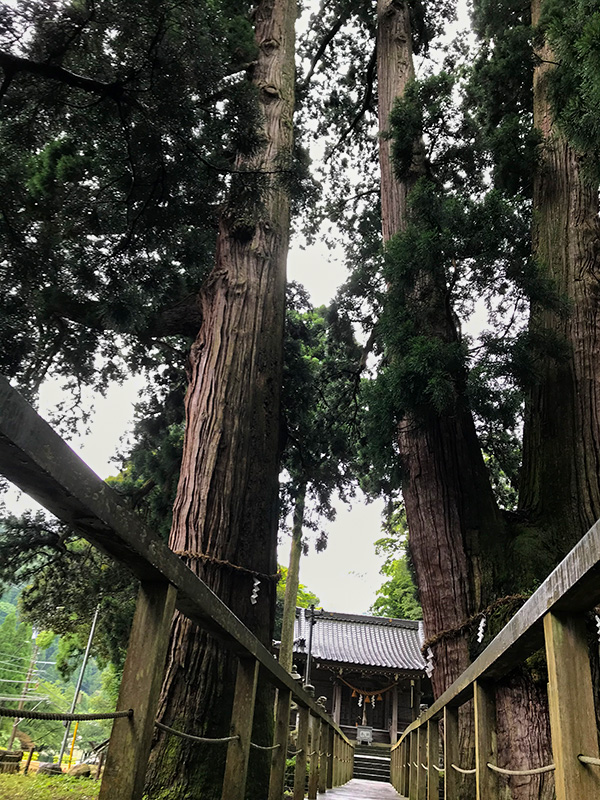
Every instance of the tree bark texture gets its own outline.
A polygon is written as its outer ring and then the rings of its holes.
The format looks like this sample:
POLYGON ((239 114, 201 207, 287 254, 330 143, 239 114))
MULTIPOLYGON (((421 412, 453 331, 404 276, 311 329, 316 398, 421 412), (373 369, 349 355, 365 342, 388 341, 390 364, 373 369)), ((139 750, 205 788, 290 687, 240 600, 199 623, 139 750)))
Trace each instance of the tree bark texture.
MULTIPOLYGON (((600 307, 599 303, 600 245, 598 187, 586 183, 582 175, 580 160, 555 125, 548 96, 548 82, 555 60, 547 43, 539 54, 541 60, 534 72, 534 124, 541 134, 540 161, 534 184, 533 255, 567 304, 567 314, 562 314, 533 307, 531 315, 531 329, 536 335, 556 335, 567 349, 564 358, 542 357, 538 364, 538 373, 527 402, 524 435, 524 454, 520 506, 529 521, 547 530, 557 561, 568 552, 600 515, 600 307)), ((539 20, 541 0, 534 0, 531 11, 534 24, 539 20)))
POLYGON ((283 668, 291 673, 293 664, 294 623, 299 583, 299 573, 302 550, 302 536, 306 491, 306 485, 302 484, 299 488, 294 507, 292 530, 292 538, 287 576, 282 622, 279 661, 283 668))
MULTIPOLYGON (((183 459, 169 543, 265 645, 270 645, 274 605, 278 511, 279 425, 286 262, 289 230, 289 199, 285 171, 291 166, 293 138, 295 0, 262 0, 255 11, 255 31, 259 52, 252 76, 261 112, 260 144, 252 155, 239 155, 235 164, 240 173, 232 177, 232 198, 220 221, 215 268, 200 293, 202 327, 190 353, 183 459), (255 198, 236 205, 234 191, 242 181, 254 181, 255 198), (260 581, 257 603, 250 603, 255 575, 260 581)), ((219 737, 228 734, 235 660, 221 647, 178 613, 174 619, 158 718, 166 724, 190 733, 219 737)), ((225 749, 219 745, 195 745, 160 733, 154 745, 146 789, 150 800, 177 798, 211 800, 220 798, 225 749)), ((264 744, 272 724, 272 707, 258 689, 254 742, 264 744)), ((268 769, 269 755, 251 755, 249 793, 261 797, 252 787, 253 758, 268 769)), ((261 790, 269 785, 259 767, 261 790)))
MULTIPOLYGON (((482 527, 489 541, 504 527, 494 499, 478 442, 472 417, 465 400, 463 386, 457 386, 456 408, 452 414, 442 415, 428 411, 407 416, 400 424, 398 437, 404 474, 403 491, 410 533, 409 544, 417 575, 427 638, 461 625, 486 602, 490 581, 481 551, 482 527)), ((381 129, 386 130, 393 103, 414 77, 409 4, 380 0, 378 7, 378 60, 379 116, 381 129)), ((457 341, 457 333, 447 300, 448 291, 441 264, 438 272, 418 274, 405 301, 422 334, 449 343, 457 341)), ((411 188, 411 179, 399 181, 394 176, 390 153, 391 143, 382 139, 380 149, 383 232, 384 245, 394 235, 405 230, 407 222, 407 198, 411 188)), ((437 696, 461 673, 470 661, 465 636, 455 635, 441 640, 435 647, 434 691, 437 696)))
MULTIPOLYGON (((455 387, 456 399, 453 409, 443 415, 427 409, 406 415, 399 425, 398 440, 404 475, 403 488, 409 531, 409 545, 417 576, 426 638, 445 633, 432 646, 434 656, 433 689, 438 697, 470 663, 468 631, 458 629, 474 614, 485 608, 499 592, 494 565, 505 560, 508 528, 494 498, 466 395, 466 382, 458 376, 455 387)), ((544 691, 527 674, 510 676, 497 690, 499 764, 526 768, 549 763, 548 717, 544 691)), ((408 4, 379 0, 378 23, 379 116, 381 129, 385 131, 394 99, 401 94, 413 76, 408 4)), ((404 299, 419 334, 450 343, 457 341, 457 333, 450 310, 445 276, 441 264, 438 272, 418 274, 404 299)), ((384 243, 407 226, 407 200, 411 187, 411 178, 401 183, 394 178, 388 142, 382 141, 380 152, 384 243)), ((552 776, 503 781, 502 798, 521 800, 551 797, 552 776)), ((472 767, 474 746, 471 704, 461 708, 459 741, 460 767, 472 767)), ((460 797, 467 799, 475 794, 472 778, 461 780, 460 797)))

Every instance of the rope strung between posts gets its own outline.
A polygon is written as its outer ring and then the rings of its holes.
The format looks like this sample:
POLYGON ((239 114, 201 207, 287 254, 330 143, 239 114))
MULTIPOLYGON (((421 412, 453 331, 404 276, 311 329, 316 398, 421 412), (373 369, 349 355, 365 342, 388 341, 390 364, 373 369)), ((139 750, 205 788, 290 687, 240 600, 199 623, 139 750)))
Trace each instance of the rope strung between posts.
POLYGON ((427 766, 421 762, 421 766, 424 770, 428 771, 429 770, 428 766, 427 766))
POLYGON ((600 759, 593 757, 582 755, 578 755, 578 760, 582 763, 595 766, 600 766, 600 759))
POLYGON ((281 746, 280 743, 270 746, 265 746, 257 744, 256 744, 252 742, 251 741, 250 746, 256 749, 266 751, 272 751, 277 749, 281 746))
MULTIPOLYGON (((524 770, 512 770, 498 767, 488 762, 487 765, 492 771, 505 775, 512 776, 522 775, 520 776, 535 775, 550 772, 555 770, 555 765, 551 764, 546 766, 524 770)), ((600 765, 600 760, 597 761, 600 765)))
POLYGON ((463 769, 459 767, 454 764, 449 765, 456 771, 462 774, 473 774, 477 773, 475 768, 471 769, 463 769))
POLYGON ((181 738, 201 743, 224 743, 239 739, 239 735, 220 738, 211 738, 201 737, 185 733, 169 727, 155 720, 155 726, 159 729, 167 733, 172 734, 181 738))
POLYGON ((126 717, 133 718, 133 709, 123 711, 108 713, 81 714, 57 712, 45 712, 29 710, 0 707, 0 717, 4 717, 58 721, 85 721, 114 719, 126 717))
POLYGON ((303 751, 303 749, 299 749, 294 751, 288 750, 288 756, 291 757, 289 758, 294 757, 302 753, 303 751))
POLYGON ((433 767, 438 773, 443 774, 444 774, 444 768, 442 768, 434 764, 432 764, 433 767))
POLYGON ((268 574, 246 568, 232 563, 226 560, 216 558, 200 552, 181 550, 183 551, 174 551, 175 555, 195 560, 205 561, 212 564, 247 574, 267 580, 274 581, 278 581, 280 577, 280 573, 268 574))

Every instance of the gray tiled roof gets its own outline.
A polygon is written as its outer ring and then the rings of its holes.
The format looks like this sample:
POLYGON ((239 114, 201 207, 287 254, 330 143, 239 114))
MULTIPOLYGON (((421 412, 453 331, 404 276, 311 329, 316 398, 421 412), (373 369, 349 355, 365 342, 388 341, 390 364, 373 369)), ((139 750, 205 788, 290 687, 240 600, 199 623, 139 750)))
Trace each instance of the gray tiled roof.
MULTIPOLYGON (((321 611, 317 611, 313 633, 312 654, 314 659, 326 661, 411 671, 424 671, 425 663, 420 650, 421 640, 419 623, 415 621, 321 611)), ((294 652, 301 654, 307 654, 309 635, 309 623, 304 609, 298 609, 293 639, 304 639, 305 644, 295 643, 294 652)))

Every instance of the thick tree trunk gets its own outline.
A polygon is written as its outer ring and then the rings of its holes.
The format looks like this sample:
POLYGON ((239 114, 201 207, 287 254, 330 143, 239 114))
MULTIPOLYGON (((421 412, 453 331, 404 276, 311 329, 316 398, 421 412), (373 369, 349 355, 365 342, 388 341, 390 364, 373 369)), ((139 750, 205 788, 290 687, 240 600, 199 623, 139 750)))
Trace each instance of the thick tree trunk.
POLYGON ((299 583, 300 560, 302 552, 302 537, 306 491, 306 485, 304 484, 299 487, 294 506, 292 530, 292 538, 287 576, 282 623, 279 662, 288 672, 292 672, 293 660, 293 647, 295 614, 299 583))
MULTIPOLYGON (((472 417, 464 399, 464 387, 457 386, 457 403, 453 414, 441 415, 428 411, 405 418, 399 428, 400 453, 405 473, 403 491, 410 534, 409 544, 416 571, 423 610, 425 631, 428 638, 459 626, 486 602, 490 582, 481 553, 482 529, 490 540, 504 528, 494 500, 478 443, 472 417)), ((380 129, 386 131, 393 103, 414 76, 409 7, 391 0, 380 0, 378 8, 378 72, 380 129)), ((456 341, 457 334, 447 301, 447 291, 442 265, 436 274, 423 272, 415 278, 414 287, 405 301, 422 334, 448 343, 456 341)), ((407 198, 411 188, 411 179, 401 182, 394 177, 390 153, 391 142, 382 139, 380 149, 383 239, 386 244, 394 234, 405 230, 407 222, 407 198)), ((435 667, 433 682, 436 695, 441 693, 470 662, 465 636, 455 635, 441 639, 434 647, 435 667)))
MULTIPOLYGON (((409 531, 409 545, 417 576, 426 637, 433 637, 434 670, 432 679, 435 696, 439 696, 470 664, 469 631, 459 630, 466 621, 496 597, 494 561, 501 562, 508 529, 494 499, 466 395, 464 378, 457 376, 455 388, 455 407, 444 415, 425 408, 406 416, 400 423, 398 441, 404 471, 403 488, 409 531)), ((543 693, 528 676, 511 676, 497 691, 500 758, 507 766, 535 766, 547 762, 548 728, 543 693), (517 739, 520 753, 514 754, 517 739)), ((379 123, 384 131, 393 102, 413 76, 409 14, 407 6, 388 0, 379 0, 379 123)), ((404 299, 418 334, 450 344, 458 340, 447 297, 447 289, 442 264, 436 272, 417 274, 404 299)), ((385 242, 407 225, 407 200, 411 187, 411 178, 401 184, 393 176, 388 141, 381 144, 383 237, 385 242)), ((503 788, 504 796, 520 800, 549 797, 552 781, 546 776, 514 781, 503 788)), ((472 765, 474 741, 471 705, 462 709, 460 729, 461 767, 472 765)), ((475 796, 472 778, 465 778, 461 790, 461 799, 475 796)), ((413 163, 413 172, 418 173, 418 163, 413 163)))
MULTIPOLYGON (((282 363, 285 275, 289 222, 289 198, 284 171, 291 165, 294 74, 294 46, 295 0, 262 0, 255 11, 255 27, 259 53, 253 75, 262 117, 259 147, 253 155, 237 157, 236 169, 257 174, 233 176, 232 200, 221 218, 215 267, 200 295, 203 324, 190 356, 183 458, 169 544, 265 644, 270 644, 274 604, 279 452, 279 399, 282 363), (253 181, 254 195, 245 186, 241 208, 233 199, 242 182, 253 181), (261 580, 257 603, 250 604, 254 572, 261 580)), ((158 717, 166 724, 198 735, 221 736, 228 734, 235 659, 179 614, 174 621, 158 717)), ((220 799, 224 748, 195 745, 161 734, 154 745, 147 785, 148 798, 220 799)), ((272 707, 259 698, 254 727, 272 724, 272 707)), ((249 792, 259 799, 267 783, 249 792)))
MULTIPOLYGON (((539 54, 541 61, 534 72, 534 124, 541 134, 540 162, 534 185, 534 215, 533 254, 568 306, 566 315, 534 308, 531 317, 531 331, 540 336, 555 335, 566 348, 566 355, 558 360, 551 357, 542 358, 538 364, 539 374, 527 402, 524 435, 524 456, 520 505, 528 520, 546 530, 546 538, 558 561, 600 516, 600 306, 598 299, 600 268, 600 235, 598 194, 597 187, 584 182, 578 157, 555 126, 548 96, 547 83, 555 60, 547 44, 539 54)), ((541 1, 533 0, 532 15, 534 24, 538 23, 541 1)))

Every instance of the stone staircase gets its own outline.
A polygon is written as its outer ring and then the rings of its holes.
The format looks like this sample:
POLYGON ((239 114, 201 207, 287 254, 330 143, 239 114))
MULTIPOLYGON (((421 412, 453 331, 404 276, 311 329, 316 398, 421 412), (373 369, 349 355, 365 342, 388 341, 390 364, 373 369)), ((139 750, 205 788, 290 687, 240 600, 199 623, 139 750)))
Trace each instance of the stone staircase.
POLYGON ((355 752, 353 777, 368 780, 384 782, 390 782, 390 745, 373 744, 371 745, 357 745, 355 752))

